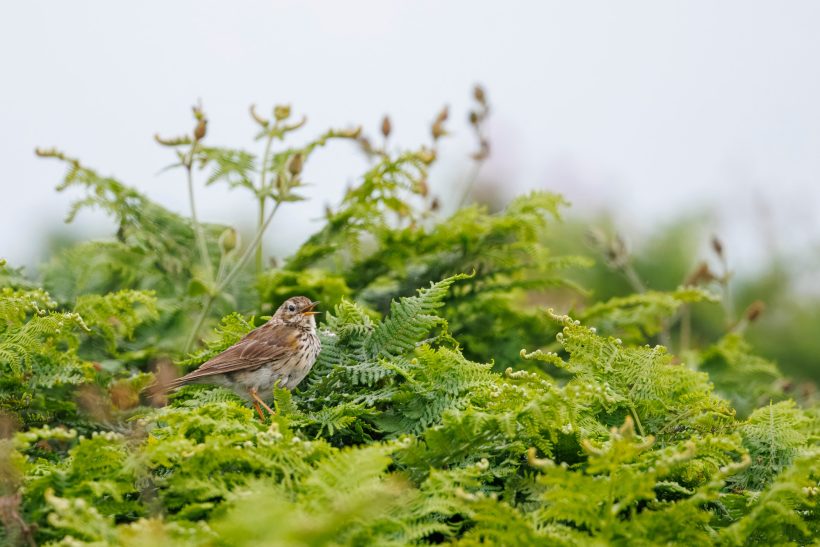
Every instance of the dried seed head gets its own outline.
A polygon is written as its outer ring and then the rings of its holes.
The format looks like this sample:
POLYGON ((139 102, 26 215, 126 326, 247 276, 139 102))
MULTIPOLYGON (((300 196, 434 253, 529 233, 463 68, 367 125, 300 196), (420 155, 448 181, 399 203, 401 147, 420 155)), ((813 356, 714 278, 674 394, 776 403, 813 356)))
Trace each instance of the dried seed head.
POLYGON ((430 205, 430 210, 434 212, 439 210, 440 208, 440 202, 438 198, 439 197, 434 197, 430 205))
POLYGON ((688 276, 684 282, 684 285, 695 285, 703 283, 709 283, 717 279, 717 278, 711 270, 706 262, 701 262, 693 273, 688 276))
POLYGON ((277 121, 282 121, 290 117, 291 113, 291 109, 290 105, 276 105, 274 108, 274 116, 277 121))
POLYGON ((296 153, 298 154, 293 155, 290 161, 288 168, 290 175, 296 176, 300 174, 302 170, 303 166, 303 155, 300 153, 296 153))
POLYGON ((746 310, 744 314, 746 318, 750 323, 756 321, 765 310, 765 303, 759 300, 756 300, 749 305, 746 310))
POLYGON ((444 128, 441 124, 441 122, 435 122, 430 130, 433 135, 433 140, 436 141, 440 139, 440 138, 444 136, 444 128))
POLYGON ((475 111, 470 111, 469 116, 469 120, 470 124, 475 126, 478 125, 479 121, 479 114, 475 111))
POLYGON ((207 128, 207 119, 203 117, 199 118, 194 131, 194 141, 201 141, 205 137, 207 128))
POLYGON ((486 96, 485 92, 483 88, 480 84, 475 84, 473 92, 474 97, 482 106, 486 106, 486 96))
POLYGON ((433 123, 431 127, 431 131, 434 141, 436 141, 447 133, 444 128, 444 123, 448 118, 449 114, 449 110, 447 106, 444 106, 437 116, 433 123))
POLYGON ((392 125, 389 116, 385 115, 382 121, 381 127, 381 131, 384 137, 384 138, 388 138, 392 130, 392 125))
POLYGON ((443 127, 442 122, 435 121, 431 128, 431 134, 435 142, 446 133, 443 127))
POLYGON ((724 248, 722 242, 717 236, 713 236, 711 242, 712 247, 715 252, 719 257, 723 258, 723 252, 724 248))

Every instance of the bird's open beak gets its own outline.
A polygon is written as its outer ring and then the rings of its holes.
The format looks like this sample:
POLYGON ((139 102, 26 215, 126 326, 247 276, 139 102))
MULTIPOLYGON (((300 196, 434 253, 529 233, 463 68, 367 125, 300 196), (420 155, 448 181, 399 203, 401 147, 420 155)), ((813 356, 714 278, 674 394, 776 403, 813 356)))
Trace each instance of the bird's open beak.
POLYGON ((316 301, 312 302, 308 305, 301 311, 302 315, 315 315, 321 312, 315 311, 314 312, 314 308, 319 304, 319 301, 316 301))

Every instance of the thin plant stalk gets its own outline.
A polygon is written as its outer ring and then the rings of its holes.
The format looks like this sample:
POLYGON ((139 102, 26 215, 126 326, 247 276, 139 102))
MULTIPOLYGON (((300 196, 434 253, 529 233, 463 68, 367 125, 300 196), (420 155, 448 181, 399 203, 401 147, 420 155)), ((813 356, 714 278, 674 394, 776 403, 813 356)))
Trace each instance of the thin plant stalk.
MULTIPOLYGON (((253 239, 233 267, 220 279, 216 279, 216 284, 212 292, 205 297, 200 313, 198 315, 193 328, 185 344, 185 352, 189 353, 201 328, 205 321, 216 298, 231 282, 242 269, 254 253, 257 246, 261 240, 263 235, 279 208, 282 202, 278 200, 275 205, 262 224, 258 229, 253 239)), ((224 268, 220 267, 220 271, 225 272, 224 268)))
POLYGON ((209 279, 213 280, 212 264, 210 258, 210 256, 202 227, 199 222, 195 204, 193 177, 192 167, 193 163, 193 157, 196 147, 196 142, 192 144, 190 152, 186 160, 183 164, 186 170, 189 200, 193 227, 202 262, 203 268, 207 273, 209 279))
POLYGON ((480 170, 484 163, 483 159, 479 160, 475 160, 466 179, 460 200, 459 199, 458 208, 464 207, 467 203, 472 194, 476 182, 479 176, 480 170))
POLYGON ((242 268, 261 241, 264 233, 281 205, 282 201, 277 201, 262 225, 258 229, 253 239, 243 254, 234 266, 222 280, 217 282, 216 288, 217 292, 222 290, 232 281, 242 268))
MULTIPOLYGON (((271 149, 274 138, 273 135, 269 135, 267 139, 262 159, 261 167, 259 191, 259 202, 258 223, 257 228, 259 231, 265 222, 265 192, 267 179, 268 163, 271 149)), ((261 273, 263 268, 263 239, 261 236, 255 246, 255 259, 257 275, 261 273)))

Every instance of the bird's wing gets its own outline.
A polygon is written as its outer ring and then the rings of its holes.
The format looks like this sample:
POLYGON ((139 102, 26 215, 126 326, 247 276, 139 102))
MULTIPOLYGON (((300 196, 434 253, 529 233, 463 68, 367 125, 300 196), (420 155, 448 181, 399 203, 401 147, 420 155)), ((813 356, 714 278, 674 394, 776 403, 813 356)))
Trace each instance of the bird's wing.
POLYGON ((298 344, 299 330, 283 324, 272 325, 268 324, 254 330, 236 344, 204 363, 197 369, 186 375, 174 381, 177 386, 203 377, 245 370, 253 370, 265 364, 275 362, 281 359, 294 351, 298 344))

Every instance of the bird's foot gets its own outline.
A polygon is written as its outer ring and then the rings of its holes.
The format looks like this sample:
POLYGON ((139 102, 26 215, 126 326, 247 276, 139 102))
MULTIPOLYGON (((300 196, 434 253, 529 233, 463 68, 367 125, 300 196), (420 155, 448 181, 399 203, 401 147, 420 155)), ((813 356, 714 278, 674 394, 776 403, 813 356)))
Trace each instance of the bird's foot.
POLYGON ((254 406, 262 421, 265 421, 265 419, 260 406, 267 410, 270 415, 275 415, 276 413, 272 408, 263 401, 254 388, 250 388, 249 392, 252 398, 254 406))

